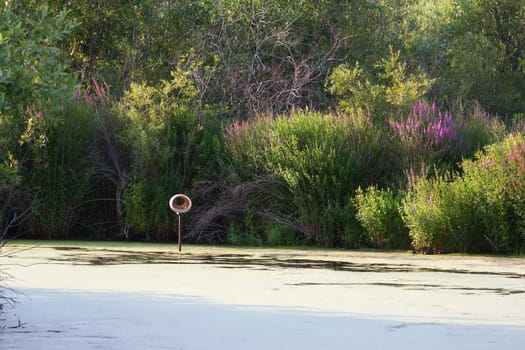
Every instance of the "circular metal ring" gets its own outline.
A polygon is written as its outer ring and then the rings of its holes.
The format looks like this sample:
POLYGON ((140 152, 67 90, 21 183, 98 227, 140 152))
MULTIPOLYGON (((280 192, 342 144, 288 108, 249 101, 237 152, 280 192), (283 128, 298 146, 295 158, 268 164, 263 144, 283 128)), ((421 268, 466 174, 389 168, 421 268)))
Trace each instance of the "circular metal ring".
POLYGON ((169 207, 170 205, 171 210, 178 214, 186 213, 187 212, 191 209, 192 203, 191 199, 187 196, 183 194, 177 194, 173 196, 172 196, 169 202, 169 207))

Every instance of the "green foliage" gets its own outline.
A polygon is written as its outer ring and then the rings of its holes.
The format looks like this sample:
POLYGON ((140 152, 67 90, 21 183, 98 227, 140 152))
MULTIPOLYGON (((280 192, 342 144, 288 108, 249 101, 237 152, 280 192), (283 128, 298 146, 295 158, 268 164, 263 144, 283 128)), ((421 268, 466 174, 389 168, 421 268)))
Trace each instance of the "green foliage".
MULTIPOLYGON (((7 154, 6 159, 0 165, 0 190, 4 193, 10 189, 13 183, 17 183, 20 181, 19 170, 19 164, 16 159, 13 158, 12 154, 7 154)), ((5 199, 7 196, 0 196, 5 199)))
POLYGON ((525 142, 522 135, 509 135, 504 141, 487 147, 484 153, 478 154, 474 160, 467 160, 463 162, 464 180, 470 187, 472 192, 477 196, 479 203, 479 219, 483 226, 484 237, 493 251, 506 253, 513 252, 520 252, 524 248, 523 223, 523 194, 525 159, 525 142))
POLYGON ((35 148, 31 154, 31 162, 27 165, 25 173, 25 183, 37 192, 37 200, 32 209, 31 223, 34 235, 47 238, 71 238, 70 234, 74 227, 77 231, 90 229, 82 226, 90 224, 82 219, 83 203, 96 197, 98 181, 95 177, 98 150, 96 142, 99 129, 95 112, 92 106, 79 102, 64 106, 62 118, 47 125, 45 147, 35 148))
MULTIPOLYGON (((247 203, 243 216, 242 221, 233 222, 229 226, 226 235, 226 243, 237 246, 259 246, 263 245, 276 246, 297 244, 298 240, 295 231, 288 226, 274 219, 268 220, 262 220, 258 216, 258 198, 255 198, 247 203)), ((274 216, 278 217, 276 212, 274 216)))
POLYGON ((60 120, 62 109, 74 96, 75 82, 72 75, 68 74, 63 53, 57 47, 75 27, 76 23, 68 18, 68 11, 62 11, 53 17, 46 8, 24 16, 12 11, 12 7, 9 2, 0 5, 0 162, 2 166, 0 183, 2 198, 0 232, 4 232, 7 219, 12 227, 24 220, 21 216, 31 205, 38 189, 31 185, 31 170, 26 166, 35 154, 44 152, 51 138, 49 133, 60 120))
POLYGON ((240 226, 233 223, 229 228, 227 235, 227 243, 234 246, 261 246, 262 241, 254 231, 250 231, 246 232, 242 230, 240 226))
POLYGON ((20 208, 16 207, 26 203, 24 203, 21 198, 16 198, 15 196, 21 183, 20 169, 18 161, 13 158, 12 154, 8 154, 5 159, 0 165, 0 248, 2 243, 7 237, 7 231, 12 223, 13 215, 16 215, 20 208))
POLYGON ((179 72, 173 74, 173 81, 162 81, 159 87, 154 87, 143 84, 132 84, 131 89, 124 97, 117 110, 125 121, 125 129, 119 134, 122 143, 128 147, 130 160, 130 184, 124 195, 124 205, 125 215, 132 229, 142 234, 148 235, 153 231, 155 239, 166 239, 172 231, 172 216, 166 209, 166 204, 173 193, 187 191, 200 176, 212 178, 209 171, 213 167, 217 168, 220 158, 216 158, 222 153, 222 132, 212 118, 208 118, 209 111, 193 110, 190 101, 196 91, 186 75, 179 72))
POLYGON ((414 58, 427 64, 427 68, 437 80, 434 92, 452 99, 460 97, 477 100, 490 112, 510 115, 525 111, 524 96, 525 53, 523 49, 525 41, 525 3, 520 0, 449 0, 435 2, 423 0, 421 10, 414 17, 417 25, 414 31, 416 37, 410 44, 414 51, 414 58))
POLYGON ((285 183, 292 196, 292 201, 297 210, 296 214, 308 238, 326 246, 341 244, 348 201, 359 185, 367 185, 366 181, 382 181, 388 170, 388 155, 381 132, 366 123, 357 124, 349 118, 311 113, 296 113, 290 117, 265 118, 243 123, 235 123, 229 127, 226 133, 226 146, 231 155, 234 167, 243 171, 250 171, 244 175, 266 174, 275 176, 285 183))
POLYGON ((396 194, 390 189, 383 190, 371 185, 365 192, 359 187, 355 198, 355 204, 357 208, 357 212, 356 216, 360 223, 364 228, 376 248, 402 249, 408 247, 409 243, 407 230, 403 223, 400 213, 401 198, 400 194, 396 194))
POLYGON ((437 253, 454 251, 453 240, 447 226, 447 218, 443 213, 444 204, 442 205, 444 188, 447 183, 448 176, 437 176, 429 180, 424 174, 415 178, 412 173, 409 180, 410 187, 408 192, 403 200, 402 207, 402 216, 405 223, 409 230, 409 234, 412 241, 412 245, 416 251, 437 253))
POLYGON ((431 82, 422 72, 411 73, 407 72, 406 64, 400 60, 400 51, 394 52, 390 46, 389 59, 383 59, 374 67, 376 72, 365 71, 357 61, 354 67, 347 64, 340 65, 333 70, 327 80, 327 87, 330 93, 339 97, 338 104, 340 109, 349 113, 360 113, 365 112, 377 121, 384 121, 393 116, 408 112, 410 107, 416 102, 421 99, 430 86, 431 82))
POLYGON ((135 180, 128 185, 123 200, 127 221, 133 228, 142 232, 149 233, 151 219, 148 217, 149 211, 146 210, 149 208, 150 200, 146 192, 144 180, 135 180))
POLYGON ((157 231, 158 237, 162 237, 170 231, 170 222, 167 211, 160 209, 166 207, 170 196, 179 189, 183 188, 188 148, 188 142, 192 127, 195 122, 195 116, 183 106, 178 105, 174 99, 169 93, 173 91, 172 87, 167 81, 159 89, 150 86, 133 84, 121 103, 120 110, 126 121, 126 128, 122 133, 122 142, 129 146, 131 161, 131 175, 130 184, 124 196, 124 200, 126 216, 134 229, 146 233, 151 230, 157 231))
POLYGON ((0 34, 0 149, 7 147, 14 155, 18 142, 45 144, 45 134, 42 129, 45 121, 57 117, 62 103, 73 98, 74 81, 71 75, 66 73, 66 67, 63 54, 56 46, 69 34, 76 24, 67 18, 67 12, 63 11, 53 18, 45 8, 31 16, 18 16, 7 7, 1 10, 0 34))
POLYGON ((266 239, 265 243, 270 246, 294 245, 298 243, 297 238, 295 232, 288 227, 284 225, 277 223, 273 223, 267 228, 266 235, 266 239))
POLYGON ((452 66, 458 69, 451 72, 461 75, 461 92, 478 99, 488 108, 492 111, 496 110, 501 113, 510 113, 523 112, 525 108, 525 52, 523 48, 525 41, 525 4, 518 0, 507 0, 503 1, 487 0, 468 1, 460 0, 457 4, 462 7, 455 30, 464 33, 472 33, 472 36, 465 35, 457 36, 458 40, 452 43, 452 66), (464 53, 469 51, 468 58, 464 53))
POLYGON ((432 251, 458 251, 475 252, 518 253, 522 251, 525 243, 523 213, 523 188, 525 161, 525 144, 521 135, 511 135, 503 141, 486 147, 483 153, 479 152, 474 160, 463 160, 462 165, 462 174, 428 179, 420 178, 413 182, 413 186, 403 201, 403 219, 408 226, 415 250, 432 251))

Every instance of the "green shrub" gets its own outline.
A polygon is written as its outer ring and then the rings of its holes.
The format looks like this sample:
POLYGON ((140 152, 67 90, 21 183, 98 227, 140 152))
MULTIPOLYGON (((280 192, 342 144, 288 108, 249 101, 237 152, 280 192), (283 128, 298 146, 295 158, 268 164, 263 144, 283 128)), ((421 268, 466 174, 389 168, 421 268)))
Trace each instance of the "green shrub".
POLYGON ((276 246, 283 245, 284 241, 283 233, 283 229, 281 226, 277 225, 272 225, 267 229, 266 236, 266 243, 271 246, 276 246))
POLYGON ((291 228, 285 225, 275 222, 270 224, 266 230, 266 241, 265 243, 271 246, 294 245, 298 243, 297 239, 296 234, 291 228))
POLYGON ((416 251, 429 252, 440 252, 449 250, 449 234, 446 223, 442 214, 440 203, 442 190, 446 183, 444 177, 439 177, 428 179, 424 176, 410 178, 410 188, 402 202, 402 216, 405 223, 409 230, 409 234, 412 241, 412 245, 416 251))
POLYGON ((296 113, 289 117, 264 118, 253 121, 232 124, 226 131, 226 147, 230 153, 235 171, 246 178, 264 174, 276 177, 288 187, 296 212, 290 214, 296 216, 307 239, 325 246, 341 245, 343 233, 347 230, 347 215, 354 212, 348 204, 348 198, 352 197, 358 186, 383 181, 390 172, 391 161, 383 134, 371 125, 349 117, 326 115, 315 113, 296 113))
POLYGON ((428 179, 422 177, 413 182, 412 186, 403 200, 403 218, 409 230, 414 248, 420 251, 456 251, 473 252, 518 253, 524 250, 525 238, 523 234, 524 222, 523 206, 525 179, 525 143, 521 135, 511 135, 503 141, 486 147, 484 152, 479 152, 473 160, 465 160, 461 163, 462 173, 428 179))
POLYGON ((395 193, 390 189, 385 190, 379 189, 375 186, 369 186, 365 193, 359 186, 355 199, 355 203, 357 210, 357 218, 367 233, 376 248, 387 248, 391 249, 406 248, 409 246, 408 233, 400 214, 401 196, 395 193))
POLYGON ((123 203, 128 223, 133 228, 142 232, 148 232, 150 223, 149 211, 145 209, 149 207, 150 200, 147 194, 145 181, 136 180, 131 180, 124 194, 123 203))
POLYGON ((354 203, 353 199, 351 198, 343 209, 343 222, 341 242, 341 247, 355 249, 362 247, 369 247, 373 246, 373 242, 371 240, 369 235, 365 231, 357 218, 357 210, 354 203))
POLYGON ((522 231, 523 227, 523 187, 525 183, 525 142, 521 135, 509 135, 504 141, 488 146, 483 153, 478 153, 474 160, 467 160, 462 163, 463 171, 463 178, 477 198, 475 205, 479 214, 479 219, 483 226, 483 237, 493 252, 503 253, 518 252, 522 250, 525 242, 522 231))
POLYGON ((242 225, 234 224, 230 224, 227 234, 227 243, 234 246, 262 246, 262 240, 254 231, 250 230, 249 231, 243 230, 242 225))

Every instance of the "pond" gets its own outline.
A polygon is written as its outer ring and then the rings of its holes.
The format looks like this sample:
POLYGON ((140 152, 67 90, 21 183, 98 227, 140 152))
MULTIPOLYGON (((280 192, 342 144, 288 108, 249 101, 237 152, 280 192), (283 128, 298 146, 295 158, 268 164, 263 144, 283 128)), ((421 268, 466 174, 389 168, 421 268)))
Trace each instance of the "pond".
POLYGON ((16 305, 5 305, 0 322, 0 349, 299 349, 361 349, 402 348, 451 349, 522 349, 525 340, 525 260, 516 258, 441 256, 414 255, 409 253, 390 253, 273 249, 258 249, 186 246, 180 254, 175 246, 166 245, 92 244, 47 244, 31 246, 11 244, 3 249, 0 267, 12 277, 7 281, 17 300, 16 305))

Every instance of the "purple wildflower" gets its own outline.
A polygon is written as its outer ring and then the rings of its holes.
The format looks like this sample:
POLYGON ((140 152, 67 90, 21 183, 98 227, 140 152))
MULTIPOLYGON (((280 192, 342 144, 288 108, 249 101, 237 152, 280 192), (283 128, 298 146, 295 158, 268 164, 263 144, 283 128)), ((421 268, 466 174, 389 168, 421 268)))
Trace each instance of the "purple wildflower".
POLYGON ((458 137, 458 132, 463 126, 454 120, 452 114, 438 112, 435 103, 431 105, 426 104, 421 101, 417 101, 413 106, 412 113, 406 117, 399 120, 390 120, 389 123, 392 130, 408 143, 414 146, 417 151, 431 152, 438 155, 443 154, 456 147, 460 147, 460 140, 458 137))

